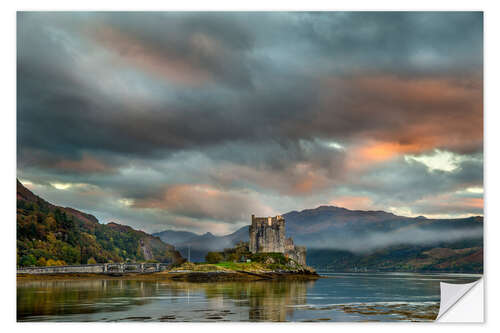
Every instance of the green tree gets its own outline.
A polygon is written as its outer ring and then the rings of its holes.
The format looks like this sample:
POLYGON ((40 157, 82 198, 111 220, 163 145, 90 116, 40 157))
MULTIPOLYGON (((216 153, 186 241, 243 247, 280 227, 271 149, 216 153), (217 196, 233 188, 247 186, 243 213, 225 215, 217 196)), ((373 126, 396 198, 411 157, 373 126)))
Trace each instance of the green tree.
POLYGON ((20 261, 20 266, 26 267, 29 266, 34 266, 36 263, 36 259, 33 255, 29 254, 22 257, 20 261))
POLYGON ((224 258, 224 256, 219 252, 208 252, 205 258, 206 262, 213 264, 217 263, 223 260, 224 258))

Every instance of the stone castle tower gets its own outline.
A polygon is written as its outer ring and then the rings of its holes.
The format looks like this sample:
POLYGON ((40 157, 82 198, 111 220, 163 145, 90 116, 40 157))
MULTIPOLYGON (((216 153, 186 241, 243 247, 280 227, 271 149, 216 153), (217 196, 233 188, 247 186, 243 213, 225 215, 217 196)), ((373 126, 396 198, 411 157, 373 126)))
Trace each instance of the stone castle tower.
POLYGON ((262 252, 276 252, 285 253, 285 221, 281 216, 269 217, 256 217, 252 214, 252 222, 249 230, 250 234, 249 250, 253 253, 262 252))
POLYGON ((300 264, 304 266, 306 265, 306 247, 295 246, 292 238, 285 239, 285 219, 280 215, 273 217, 256 217, 252 215, 251 219, 251 224, 249 228, 249 249, 251 253, 270 252, 277 252, 282 253, 286 256, 296 261, 300 264))

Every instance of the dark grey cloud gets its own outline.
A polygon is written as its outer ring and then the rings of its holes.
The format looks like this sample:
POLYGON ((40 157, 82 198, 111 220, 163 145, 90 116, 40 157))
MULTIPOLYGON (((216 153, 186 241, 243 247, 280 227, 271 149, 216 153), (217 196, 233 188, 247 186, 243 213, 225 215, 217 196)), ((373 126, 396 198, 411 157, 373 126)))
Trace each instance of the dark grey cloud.
POLYGON ((453 70, 463 71, 463 66, 481 68, 482 64, 483 38, 482 13, 438 12, 360 12, 356 13, 314 14, 305 15, 303 20, 307 29, 301 29, 302 33, 325 54, 340 59, 343 68, 355 68, 396 71, 401 73, 438 72, 453 70))
MULTIPOLYGON (((267 209, 280 213, 297 205, 329 202, 342 193, 352 195, 369 195, 374 204, 398 204, 407 206, 431 193, 447 193, 482 184, 482 160, 463 162, 456 172, 431 172, 423 165, 405 162, 400 156, 426 154, 437 148, 465 156, 482 156, 482 85, 483 25, 481 12, 343 12, 321 13, 32 13, 18 13, 17 28, 18 176, 47 187, 53 182, 86 183, 101 189, 111 200, 128 199, 136 203, 122 209, 156 209, 177 216, 180 225, 195 220, 233 222, 241 218, 222 209, 222 202, 232 195, 238 200, 233 204, 244 212, 266 202, 267 209), (163 199, 169 188, 183 188, 186 201, 196 194, 196 187, 217 192, 212 211, 204 206, 185 208, 163 199)), ((165 223, 174 224, 172 216, 165 223)))
MULTIPOLYGON (((159 150, 192 148, 234 140, 253 140, 258 142, 265 138, 286 141, 317 136, 346 136, 370 129, 374 131, 387 129, 378 122, 392 121, 389 126, 401 125, 402 121, 415 121, 416 114, 436 113, 429 101, 415 102, 416 111, 404 111, 408 105, 403 101, 384 117, 368 119, 374 107, 382 109, 395 100, 390 96, 384 101, 369 95, 351 75, 339 79, 346 82, 345 87, 339 87, 334 83, 330 91, 318 77, 316 73, 328 74, 329 69, 315 63, 315 57, 326 58, 331 65, 353 61, 358 66, 367 63, 379 72, 377 52, 393 66, 387 72, 400 72, 402 68, 390 56, 405 59, 418 53, 421 44, 431 48, 459 72, 468 73, 472 67, 482 64, 481 15, 457 13, 427 14, 389 13, 279 14, 275 22, 266 14, 114 14, 78 15, 71 21, 66 14, 20 14, 18 21, 18 75, 21 145, 42 145, 44 150, 78 151, 84 149, 101 150, 118 153, 149 154, 159 150), (159 104, 150 103, 135 105, 121 96, 111 96, 99 91, 100 67, 108 65, 105 60, 96 62, 93 73, 78 73, 80 64, 116 45, 116 58, 144 57, 144 53, 158 54, 158 61, 164 61, 163 67, 168 67, 170 58, 179 59, 171 65, 177 68, 182 61, 188 64, 187 68, 208 68, 213 75, 214 83, 200 89, 166 88, 156 92, 171 97, 159 104), (302 68, 290 67, 283 70, 266 65, 265 43, 266 31, 276 31, 270 38, 278 40, 278 31, 285 42, 307 48, 309 60, 300 63, 302 68), (191 41, 198 33, 221 43, 223 54, 200 55, 191 41), (247 66, 257 67, 242 80, 253 83, 242 91, 216 73, 219 67, 233 74, 247 66), (331 100, 337 110, 319 109, 318 103, 322 97, 331 100), (109 28, 123 37, 107 36, 109 28), (212 58, 221 63, 213 66, 204 57, 212 58), (464 63, 461 57, 469 53, 470 63, 464 63), (475 35, 474 44, 463 45, 475 35), (352 114, 362 106, 370 109, 352 114), (103 40, 95 41, 94 36, 101 34, 103 40), (252 24, 264 24, 254 30, 252 24), (447 53, 454 52, 458 58, 447 53)), ((438 101, 434 106, 457 109, 463 101, 438 101)), ((378 83, 387 85, 387 89, 410 82, 390 79, 378 83)), ((460 117, 471 109, 462 107, 456 117, 460 117)), ((449 84, 453 86, 469 84, 457 81, 449 84)), ((426 71, 436 74, 431 65, 426 71)), ((302 57, 291 53, 288 58, 302 57)), ((478 103, 477 98, 468 102, 478 103)))

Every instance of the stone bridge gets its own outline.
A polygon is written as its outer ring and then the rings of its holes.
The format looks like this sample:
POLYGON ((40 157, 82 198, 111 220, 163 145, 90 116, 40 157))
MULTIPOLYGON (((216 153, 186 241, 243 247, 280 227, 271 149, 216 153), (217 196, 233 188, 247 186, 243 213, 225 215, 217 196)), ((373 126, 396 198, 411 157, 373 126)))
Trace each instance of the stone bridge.
POLYGON ((56 266, 34 267, 17 267, 17 273, 30 274, 43 274, 66 273, 102 273, 106 274, 115 273, 136 273, 159 272, 164 271, 170 268, 172 264, 162 263, 107 263, 103 264, 76 265, 68 266, 56 266))

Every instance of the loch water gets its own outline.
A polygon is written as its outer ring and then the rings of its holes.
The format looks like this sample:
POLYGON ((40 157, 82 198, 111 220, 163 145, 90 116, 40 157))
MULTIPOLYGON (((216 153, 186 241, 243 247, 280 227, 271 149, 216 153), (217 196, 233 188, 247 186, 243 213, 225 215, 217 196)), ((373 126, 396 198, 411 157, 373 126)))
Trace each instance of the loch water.
POLYGON ((369 273, 320 273, 326 277, 313 281, 268 281, 201 283, 175 282, 163 280, 42 280, 17 281, 17 321, 87 322, 100 321, 180 321, 199 322, 230 321, 243 322, 266 321, 274 322, 297 321, 337 322, 342 321, 431 321, 435 319, 439 310, 440 292, 440 282, 455 283, 469 283, 478 280, 482 275, 470 274, 369 273))

